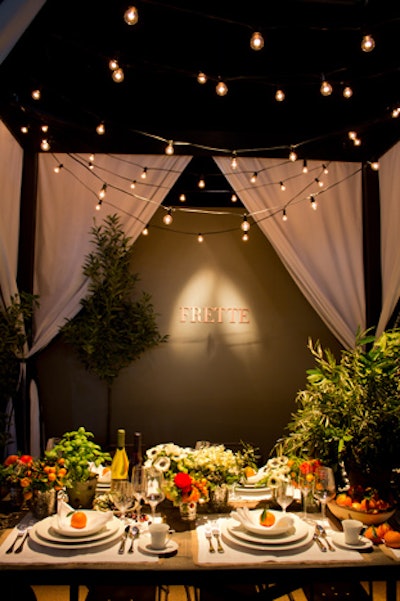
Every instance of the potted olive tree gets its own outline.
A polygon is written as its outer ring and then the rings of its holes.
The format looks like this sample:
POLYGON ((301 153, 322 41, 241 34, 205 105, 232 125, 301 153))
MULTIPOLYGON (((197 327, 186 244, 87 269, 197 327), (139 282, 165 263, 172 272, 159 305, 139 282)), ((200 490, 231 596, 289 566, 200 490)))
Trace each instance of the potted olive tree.
POLYGON ((315 367, 307 371, 307 388, 298 392, 296 398, 297 408, 287 427, 287 433, 277 443, 277 448, 286 455, 318 458, 335 469, 340 484, 341 465, 349 476, 382 490, 384 495, 391 483, 391 474, 400 464, 400 329, 393 329, 384 332, 377 338, 366 332, 357 334, 355 348, 342 351, 340 359, 336 360, 332 353, 318 342, 314 344, 309 340, 308 346, 315 360, 315 367))
POLYGON ((167 336, 162 336, 159 332, 150 294, 143 292, 136 294, 136 287, 139 277, 131 268, 133 245, 122 229, 117 215, 108 215, 101 226, 94 226, 91 231, 95 248, 86 258, 83 268, 83 273, 89 280, 89 294, 81 300, 81 310, 74 318, 67 320, 60 331, 65 341, 70 344, 87 370, 96 375, 107 384, 108 397, 107 424, 107 441, 110 445, 111 409, 111 391, 113 382, 121 370, 137 359, 147 350, 167 340, 167 336))
POLYGON ((11 415, 7 408, 11 399, 15 402, 21 380, 21 366, 25 362, 27 346, 30 334, 30 321, 35 307, 38 303, 38 296, 22 292, 11 297, 10 302, 0 313, 0 459, 4 459, 4 450, 10 438, 10 423, 11 415))

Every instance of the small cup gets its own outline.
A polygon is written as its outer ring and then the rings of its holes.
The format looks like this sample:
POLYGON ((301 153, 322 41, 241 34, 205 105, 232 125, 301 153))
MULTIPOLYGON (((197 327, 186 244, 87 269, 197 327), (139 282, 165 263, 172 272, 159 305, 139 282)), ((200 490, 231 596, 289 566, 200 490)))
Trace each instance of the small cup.
POLYGON ((355 545, 360 543, 360 534, 364 527, 362 522, 358 520, 352 519, 346 519, 342 521, 342 525, 344 533, 344 537, 345 543, 351 545, 355 545))
POLYGON ((148 530, 150 534, 151 538, 151 547, 155 549, 164 549, 170 540, 169 531, 170 528, 168 524, 160 522, 156 522, 149 525, 148 530))

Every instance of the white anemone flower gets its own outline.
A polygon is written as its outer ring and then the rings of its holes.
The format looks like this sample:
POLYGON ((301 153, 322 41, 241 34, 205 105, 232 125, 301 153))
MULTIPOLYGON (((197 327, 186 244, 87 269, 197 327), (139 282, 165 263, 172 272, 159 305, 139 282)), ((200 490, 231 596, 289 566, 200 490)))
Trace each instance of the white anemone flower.
POLYGON ((171 464, 171 462, 169 458, 165 456, 164 457, 160 457, 155 460, 153 464, 155 468, 163 472, 166 472, 169 468, 171 464))

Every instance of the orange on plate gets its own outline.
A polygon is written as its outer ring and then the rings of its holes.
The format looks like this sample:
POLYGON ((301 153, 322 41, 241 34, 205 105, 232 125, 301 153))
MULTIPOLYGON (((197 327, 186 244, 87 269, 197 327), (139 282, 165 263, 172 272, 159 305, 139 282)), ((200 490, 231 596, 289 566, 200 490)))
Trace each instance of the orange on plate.
POLYGON ((71 517, 71 527, 79 529, 85 528, 87 523, 87 517, 85 513, 80 511, 75 511, 71 517))

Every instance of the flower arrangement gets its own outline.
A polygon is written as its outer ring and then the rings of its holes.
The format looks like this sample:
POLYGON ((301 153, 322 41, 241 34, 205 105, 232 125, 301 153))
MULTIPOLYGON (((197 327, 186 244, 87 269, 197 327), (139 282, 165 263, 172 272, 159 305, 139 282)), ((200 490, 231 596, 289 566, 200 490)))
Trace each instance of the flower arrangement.
POLYGON ((61 490, 64 485, 64 479, 67 473, 63 458, 55 461, 44 458, 33 458, 31 455, 21 454, 8 455, 1 468, 1 478, 4 484, 9 487, 21 487, 23 494, 23 498, 26 502, 32 498, 34 491, 38 491, 61 490))
POLYGON ((321 464, 321 461, 317 459, 311 459, 307 460, 297 457, 288 457, 284 455, 279 455, 269 459, 265 465, 259 471, 261 477, 257 483, 258 486, 267 486, 272 489, 276 489, 281 482, 291 482, 297 486, 303 476, 310 483, 314 480, 314 476, 317 469, 321 464))
POLYGON ((190 471, 206 479, 211 489, 224 484, 231 485, 240 481, 243 475, 244 466, 236 453, 229 449, 226 449, 224 445, 211 445, 211 446, 198 449, 188 456, 187 461, 190 471))
POLYGON ((207 479, 203 478, 197 480, 188 473, 184 472, 178 472, 172 479, 166 481, 164 490, 167 499, 173 502, 174 506, 178 506, 182 503, 188 503, 207 502, 209 499, 207 479))

